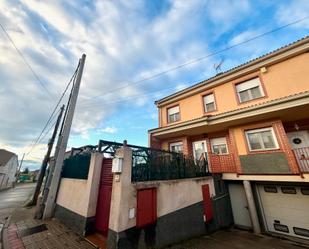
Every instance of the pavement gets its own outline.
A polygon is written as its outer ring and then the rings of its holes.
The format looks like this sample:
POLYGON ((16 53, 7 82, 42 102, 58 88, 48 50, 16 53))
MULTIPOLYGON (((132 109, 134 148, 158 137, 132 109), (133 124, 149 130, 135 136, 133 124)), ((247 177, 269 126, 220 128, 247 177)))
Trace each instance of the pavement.
POLYGON ((22 184, 18 184, 13 188, 7 189, 0 191, 0 224, 4 224, 7 218, 8 217, 13 213, 15 209, 21 207, 30 197, 33 192, 35 187, 35 183, 26 183, 22 184))
POLYGON ((308 245, 295 242, 286 239, 282 239, 265 235, 256 235, 250 232, 236 229, 229 229, 227 230, 221 230, 210 235, 191 239, 178 244, 167 247, 164 249, 227 249, 266 249, 292 249, 309 248, 308 245))
MULTIPOLYGON (((23 207, 23 205, 29 198, 33 192, 35 184, 24 184, 11 189, 0 192, 0 222, 6 222, 3 231, 3 249, 60 249, 64 248, 69 249, 90 249, 97 248, 84 238, 79 236, 63 225, 57 219, 40 220, 33 219, 35 208, 23 207), (6 219, 9 215, 11 219, 6 219)), ((284 239, 261 235, 256 235, 250 232, 234 229, 221 230, 213 234, 187 240, 181 243, 170 246, 164 249, 223 249, 227 248, 232 249, 292 249, 309 248, 308 244, 302 244, 284 239)))
MULTIPOLYGON (((3 249, 61 249, 65 248, 70 249, 91 249, 96 248, 90 243, 73 232, 55 219, 41 220, 33 219, 36 207, 26 207, 23 205, 29 201, 33 193, 36 184, 20 184, 14 188, 5 190, 0 192, 0 222, 3 226, 2 245, 3 249)), ((1 249, 1 240, 0 242, 0 249, 1 249)))

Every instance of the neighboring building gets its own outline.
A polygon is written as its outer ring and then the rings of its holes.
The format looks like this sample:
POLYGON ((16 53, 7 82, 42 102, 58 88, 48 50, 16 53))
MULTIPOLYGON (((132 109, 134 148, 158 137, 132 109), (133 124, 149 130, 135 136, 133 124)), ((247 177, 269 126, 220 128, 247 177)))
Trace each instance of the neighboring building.
POLYGON ((183 153, 198 159, 202 157, 207 159, 212 173, 219 173, 228 185, 235 225, 245 228, 252 229, 256 232, 263 231, 309 239, 309 217, 308 213, 309 201, 309 36, 298 41, 234 68, 155 102, 158 108, 159 122, 159 127, 149 131, 149 143, 152 148, 170 150, 183 153))
POLYGON ((15 181, 15 175, 17 170, 18 164, 18 159, 17 155, 9 151, 2 149, 0 149, 0 189, 11 187, 15 181))
POLYGON ((30 171, 29 174, 31 176, 31 180, 34 182, 36 182, 38 179, 40 170, 32 170, 34 171, 30 171))

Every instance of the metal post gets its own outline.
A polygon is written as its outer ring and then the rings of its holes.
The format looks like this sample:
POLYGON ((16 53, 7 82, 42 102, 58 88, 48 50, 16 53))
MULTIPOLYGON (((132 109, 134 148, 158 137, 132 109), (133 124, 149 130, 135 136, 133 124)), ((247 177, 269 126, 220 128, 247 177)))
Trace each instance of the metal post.
POLYGON ((245 191, 248 204, 249 211, 251 220, 253 227, 253 232, 257 234, 261 234, 261 230, 259 222, 256 208, 255 203, 253 197, 251 185, 249 181, 245 180, 244 179, 243 183, 245 191))
POLYGON ((60 146, 58 155, 55 158, 55 165, 54 170, 52 173, 52 178, 50 187, 47 198, 43 215, 43 219, 52 217, 55 205, 55 202, 61 175, 62 167, 69 136, 73 118, 76 104, 79 90, 83 71, 86 56, 87 55, 83 54, 80 60, 79 68, 77 74, 76 79, 69 104, 68 106, 68 110, 63 127, 63 131, 60 138, 61 138, 60 146))
POLYGON ((55 139, 59 126, 62 116, 64 109, 64 105, 63 105, 57 119, 53 133, 51 138, 48 144, 48 149, 46 154, 42 162, 41 169, 39 175, 38 181, 36 187, 31 204, 34 205, 36 205, 38 197, 39 196, 42 184, 45 174, 47 166, 50 156, 53 146, 55 139))

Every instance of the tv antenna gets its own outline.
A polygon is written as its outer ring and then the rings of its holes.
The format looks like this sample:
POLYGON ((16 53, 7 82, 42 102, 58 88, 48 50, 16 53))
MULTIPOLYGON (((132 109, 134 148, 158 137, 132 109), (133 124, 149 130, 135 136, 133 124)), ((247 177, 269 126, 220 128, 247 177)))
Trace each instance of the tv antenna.
POLYGON ((216 70, 216 74, 222 73, 220 72, 222 71, 221 67, 224 62, 224 58, 221 58, 219 63, 217 65, 216 63, 213 65, 215 70, 216 70))

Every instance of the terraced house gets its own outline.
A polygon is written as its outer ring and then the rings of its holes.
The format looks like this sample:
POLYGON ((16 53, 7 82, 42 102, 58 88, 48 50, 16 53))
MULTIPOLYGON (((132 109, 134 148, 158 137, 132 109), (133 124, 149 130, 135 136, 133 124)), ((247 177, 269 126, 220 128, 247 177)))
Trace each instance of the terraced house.
POLYGON ((309 217, 308 213, 309 201, 309 36, 298 41, 212 77, 197 84, 156 101, 159 118, 159 127, 149 131, 149 143, 152 148, 168 150, 180 152, 197 160, 203 159, 207 160, 211 172, 221 174, 224 183, 221 188, 228 187, 235 225, 244 228, 252 229, 256 232, 267 232, 307 239, 309 239, 309 217))

